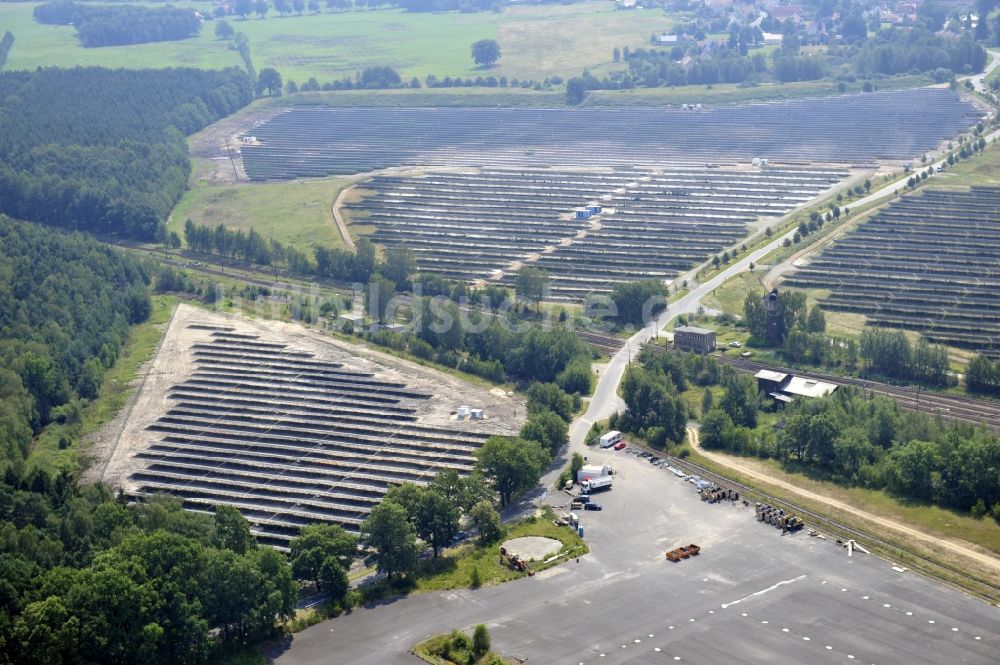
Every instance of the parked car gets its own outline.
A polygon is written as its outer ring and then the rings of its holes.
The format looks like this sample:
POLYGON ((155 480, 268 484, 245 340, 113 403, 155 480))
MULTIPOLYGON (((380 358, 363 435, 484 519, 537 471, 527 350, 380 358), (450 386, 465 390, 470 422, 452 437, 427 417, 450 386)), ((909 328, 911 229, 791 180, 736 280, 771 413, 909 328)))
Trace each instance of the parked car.
POLYGON ((623 450, 626 446, 626 444, 622 441, 618 443, 614 446, 615 451, 616 450, 623 450))
POLYGON ((592 502, 584 504, 584 510, 599 511, 603 510, 602 504, 597 503, 593 503, 592 502))
POLYGON ((590 499, 590 496, 586 494, 580 494, 574 498, 574 501, 578 501, 584 504, 589 503, 590 499))

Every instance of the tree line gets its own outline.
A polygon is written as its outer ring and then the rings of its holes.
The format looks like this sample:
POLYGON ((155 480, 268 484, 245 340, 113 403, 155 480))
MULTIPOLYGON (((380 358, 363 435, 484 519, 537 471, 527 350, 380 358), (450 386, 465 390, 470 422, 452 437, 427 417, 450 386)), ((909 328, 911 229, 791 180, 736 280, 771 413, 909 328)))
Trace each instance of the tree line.
POLYGON ((14 43, 14 36, 9 30, 4 33, 3 37, 0 41, 0 69, 2 69, 6 62, 10 50, 14 43))
POLYGON ((1000 395, 1000 360, 994 359, 978 354, 970 361, 965 374, 965 381, 966 389, 970 392, 991 395, 1000 395))
POLYGON ((787 290, 780 293, 769 331, 762 293, 749 292, 744 302, 744 321, 751 334, 749 346, 774 346, 788 361, 816 366, 841 367, 851 371, 859 370, 869 375, 908 380, 939 386, 953 385, 956 381, 949 373, 948 353, 946 347, 931 344, 923 337, 912 343, 902 331, 864 329, 860 340, 836 337, 825 333, 825 316, 819 306, 807 307, 805 295, 801 292, 787 290))
POLYGON ((185 190, 191 167, 184 137, 237 110, 253 99, 254 81, 242 70, 205 71, 185 68, 154 70, 113 70, 101 68, 41 68, 34 71, 0 72, 0 97, 4 113, 0 113, 0 213, 69 229, 148 240, 163 237, 162 223, 185 190))
POLYGON ((89 48, 186 39, 200 33, 202 22, 194 10, 170 7, 153 8, 135 5, 94 5, 61 0, 38 5, 33 12, 34 19, 41 24, 75 25, 77 36, 83 46, 89 48))
POLYGON ((953 72, 970 73, 982 72, 988 60, 985 49, 974 41, 971 35, 965 34, 956 39, 940 36, 921 29, 903 30, 893 28, 879 31, 859 48, 854 60, 856 71, 860 74, 903 74, 911 71, 930 72, 940 68, 949 69, 953 72))

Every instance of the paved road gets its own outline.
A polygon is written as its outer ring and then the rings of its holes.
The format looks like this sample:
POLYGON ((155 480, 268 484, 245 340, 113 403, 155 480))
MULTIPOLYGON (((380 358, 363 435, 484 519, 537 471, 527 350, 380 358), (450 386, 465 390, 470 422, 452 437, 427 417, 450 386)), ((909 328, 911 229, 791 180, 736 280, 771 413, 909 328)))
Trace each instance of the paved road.
POLYGON ((851 558, 834 543, 809 537, 805 532, 784 536, 776 529, 754 521, 752 510, 728 504, 710 505, 699 500, 691 485, 629 454, 598 450, 591 456, 615 466, 618 472, 613 490, 599 496, 605 510, 580 514, 593 553, 535 576, 495 587, 419 595, 363 609, 307 629, 271 650, 270 656, 280 665, 357 664, 412 664, 411 646, 431 635, 486 622, 497 650, 539 664, 743 663, 788 665, 858 662, 884 664, 997 663, 999 610, 909 572, 897 572, 884 560, 858 554, 851 558), (676 564, 664 560, 664 550, 692 542, 702 546, 702 555, 676 564))
POLYGON ((994 51, 988 51, 988 53, 991 57, 991 61, 987 65, 983 72, 979 74, 967 77, 972 83, 976 91, 981 93, 985 91, 985 79, 1000 63, 1000 52, 994 51))

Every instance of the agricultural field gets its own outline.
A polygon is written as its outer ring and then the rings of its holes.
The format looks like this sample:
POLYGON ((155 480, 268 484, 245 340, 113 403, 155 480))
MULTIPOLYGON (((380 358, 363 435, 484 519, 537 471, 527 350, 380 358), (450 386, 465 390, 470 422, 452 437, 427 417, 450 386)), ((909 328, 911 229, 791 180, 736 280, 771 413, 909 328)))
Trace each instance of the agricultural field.
POLYGON ((994 355, 1000 354, 1000 305, 997 301, 1000 283, 996 268, 1000 260, 1000 187, 974 187, 967 191, 931 189, 900 199, 833 244, 819 256, 787 277, 784 284, 796 287, 830 289, 830 295, 820 301, 824 308, 863 314, 871 324, 917 331, 934 341, 960 347, 975 348, 994 355))
POLYGON ((242 146, 243 166, 251 179, 264 180, 349 174, 396 166, 460 166, 499 165, 627 167, 689 161, 749 160, 753 157, 802 162, 870 165, 875 159, 904 160, 934 149, 946 138, 964 130, 981 117, 980 112, 947 89, 909 90, 698 110, 667 109, 605 109, 601 110, 464 108, 418 109, 293 108, 247 131, 257 137, 258 144, 242 146))
POLYGON ((133 497, 166 492, 182 499, 187 508, 211 514, 217 504, 238 507, 262 542, 285 548, 302 525, 319 521, 339 523, 353 533, 392 483, 429 481, 438 470, 450 468, 466 476, 472 469, 475 452, 491 434, 513 435, 521 425, 512 399, 434 371, 335 341, 326 336, 280 322, 254 322, 181 305, 177 311, 112 456, 104 480, 121 484, 133 497), (457 394, 464 404, 485 409, 485 419, 457 421, 452 414, 459 405, 457 394))
POLYGON ((373 240, 388 247, 402 245, 415 251, 419 268, 461 280, 495 280, 511 286, 517 267, 527 262, 545 270, 551 275, 552 300, 576 300, 588 294, 609 292, 615 284, 643 279, 670 279, 741 239, 760 218, 777 218, 834 186, 848 174, 836 169, 734 168, 707 168, 703 166, 676 166, 650 171, 633 170, 579 171, 491 167, 469 172, 432 172, 420 177, 378 176, 361 186, 370 194, 346 208, 354 222, 375 226, 373 240), (595 216, 575 212, 590 203, 602 208, 595 216))
MULTIPOLYGON (((668 30, 674 23, 659 10, 615 12, 611 1, 578 3, 566 6, 526 6, 506 8, 502 13, 409 13, 396 9, 331 12, 325 9, 318 15, 280 17, 272 10, 266 19, 229 17, 231 25, 248 36, 255 68, 274 67, 286 78, 302 83, 312 76, 322 83, 352 75, 366 66, 387 65, 396 68, 407 80, 415 76, 423 80, 427 75, 475 77, 485 73, 470 60, 470 44, 480 39, 498 39, 504 56, 489 74, 541 80, 550 75, 574 76, 587 66, 597 73, 612 62, 612 48, 646 46, 652 32, 668 30)), ((37 67, 87 65, 141 67, 186 66, 213 68, 243 65, 238 54, 214 36, 214 22, 207 21, 198 37, 179 41, 84 49, 79 43, 71 26, 40 25, 33 20, 32 12, 37 3, 0 3, 0 28, 11 31, 16 38, 6 69, 33 69, 37 67)), ((210 14, 213 4, 207 2, 184 3, 210 14)))

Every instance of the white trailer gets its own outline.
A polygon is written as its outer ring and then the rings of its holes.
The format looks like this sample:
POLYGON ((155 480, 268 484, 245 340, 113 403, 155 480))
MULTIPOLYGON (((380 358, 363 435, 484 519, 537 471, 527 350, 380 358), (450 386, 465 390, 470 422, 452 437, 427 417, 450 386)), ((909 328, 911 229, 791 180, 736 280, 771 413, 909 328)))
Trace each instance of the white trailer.
POLYGON ((612 476, 601 476, 585 480, 581 485, 583 492, 590 494, 594 492, 612 489, 612 476))
POLYGON ((614 446, 622 440, 622 435, 620 431, 610 431, 600 437, 600 448, 606 448, 614 446))

